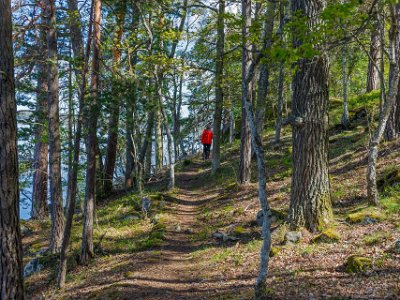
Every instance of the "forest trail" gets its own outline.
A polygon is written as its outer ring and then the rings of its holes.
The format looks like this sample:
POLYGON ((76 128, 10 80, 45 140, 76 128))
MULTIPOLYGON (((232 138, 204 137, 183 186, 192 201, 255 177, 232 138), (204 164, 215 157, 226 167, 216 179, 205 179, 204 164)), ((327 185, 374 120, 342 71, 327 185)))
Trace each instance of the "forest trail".
POLYGON ((177 174, 177 187, 173 193, 163 194, 166 203, 164 210, 168 215, 162 246, 148 251, 144 251, 129 255, 129 265, 124 258, 124 267, 116 263, 114 267, 110 269, 110 277, 92 281, 93 285, 82 287, 77 291, 71 291, 74 299, 155 299, 221 299, 232 293, 232 287, 251 288, 253 277, 246 278, 248 284, 240 283, 236 280, 227 281, 225 276, 214 277, 213 270, 199 266, 195 251, 210 247, 222 247, 211 237, 199 241, 195 238, 206 224, 202 224, 198 218, 207 203, 220 196, 220 191, 216 188, 212 190, 202 184, 204 174, 199 175, 199 168, 204 167, 204 163, 194 163, 188 168, 177 174), (114 275, 120 271, 119 277, 114 275))

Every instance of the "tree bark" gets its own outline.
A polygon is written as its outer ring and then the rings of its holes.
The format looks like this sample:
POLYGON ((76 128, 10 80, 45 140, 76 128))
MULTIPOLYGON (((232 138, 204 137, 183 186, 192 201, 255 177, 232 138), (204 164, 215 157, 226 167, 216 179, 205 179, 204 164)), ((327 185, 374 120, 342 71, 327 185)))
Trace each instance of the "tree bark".
POLYGON ((187 154, 184 147, 183 142, 183 140, 181 136, 181 112, 183 100, 183 74, 179 74, 179 84, 177 88, 177 92, 176 96, 177 100, 175 105, 174 103, 174 116, 173 121, 174 119, 173 130, 173 136, 175 152, 175 160, 177 160, 178 159, 180 155, 186 156, 187 154))
POLYGON ((216 58, 215 64, 216 68, 215 79, 215 102, 213 134, 212 162, 212 175, 215 175, 220 165, 220 155, 221 133, 222 112, 224 100, 223 85, 224 54, 225 32, 224 16, 225 12, 225 0, 219 0, 218 4, 217 25, 217 35, 216 58))
POLYGON ((16 111, 14 72, 14 61, 12 43, 12 29, 11 6, 10 0, 0 1, 0 159, 0 259, 0 299, 3 300, 13 299, 17 300, 24 299, 24 289, 22 271, 23 271, 22 254, 22 247, 19 216, 18 162, 17 147, 17 134, 16 111))
MULTIPOLYGON (((314 231, 330 222, 332 215, 328 169, 328 137, 327 133, 328 123, 328 73, 329 65, 327 55, 322 51, 319 55, 312 58, 303 58, 298 61, 293 81, 293 92, 292 109, 293 119, 297 120, 292 125, 293 165, 292 188, 291 199, 289 211, 289 221, 293 227, 304 226, 309 230, 314 231)), ((309 32, 321 23, 317 16, 324 8, 326 3, 316 0, 292 0, 293 15, 301 14, 308 19, 307 24, 309 32)), ((298 47, 302 44, 301 37, 295 35, 294 46, 298 47)))
POLYGON ((166 130, 168 149, 168 156, 169 174, 169 178, 168 189, 171 190, 175 188, 175 162, 173 156, 173 139, 169 126, 167 113, 165 109, 161 103, 161 110, 164 121, 165 130, 166 130))
POLYGON ((251 95, 252 88, 251 84, 246 82, 247 75, 250 73, 249 71, 252 60, 251 49, 252 46, 250 41, 251 12, 251 0, 242 1, 242 16, 250 16, 245 18, 242 30, 242 41, 243 45, 242 54, 242 97, 241 101, 242 109, 241 132, 240 162, 239 167, 239 184, 244 185, 250 183, 251 175, 251 142, 250 129, 248 125, 245 105, 247 100, 252 102, 251 95), (251 99, 247 99, 244 95, 248 95, 251 99))
POLYGON ((366 92, 368 93, 374 90, 377 90, 379 86, 379 74, 378 70, 376 66, 379 58, 380 52, 380 32, 379 27, 381 26, 374 26, 374 27, 371 31, 371 38, 369 56, 369 62, 368 66, 367 77, 366 92))
POLYGON ((155 142, 156 140, 155 146, 156 166, 156 173, 160 173, 163 167, 163 144, 162 123, 162 118, 160 110, 161 110, 160 104, 159 104, 157 100, 157 103, 155 115, 155 142))
POLYGON ((100 42, 101 4, 101 0, 93 0, 93 19, 94 23, 92 47, 93 49, 91 82, 90 88, 91 94, 89 106, 87 148, 86 188, 85 197, 84 214, 82 240, 80 260, 81 264, 87 264, 93 255, 93 230, 94 214, 96 194, 96 172, 97 138, 96 134, 98 115, 98 103, 97 103, 99 79, 100 63, 100 42))
MULTIPOLYGON (((282 61, 279 68, 278 89, 278 94, 277 113, 277 117, 275 123, 275 130, 274 143, 279 145, 281 138, 281 134, 283 114, 284 98, 284 81, 285 77, 284 66, 284 62, 282 61)), ((283 31, 285 23, 286 18, 285 17, 289 10, 289 7, 285 10, 284 3, 280 3, 280 23, 278 31, 279 36, 282 41, 284 41, 283 31)), ((290 6, 290 4, 287 5, 290 6)))
MULTIPOLYGON (((132 91, 133 89, 132 97, 128 97, 126 100, 126 109, 127 113, 126 122, 126 154, 125 177, 125 188, 128 189, 132 188, 133 184, 133 176, 138 177, 137 174, 133 175, 134 171, 140 168, 138 158, 139 154, 137 149, 134 149, 134 139, 133 132, 137 129, 135 117, 136 113, 137 97, 137 90, 136 83, 133 79, 132 86, 133 84, 132 91)), ((139 17, 136 11, 134 11, 134 17, 133 15, 132 25, 134 33, 134 39, 136 42, 137 34, 137 29, 139 22, 139 17)), ((132 55, 131 63, 133 76, 136 74, 136 66, 138 58, 136 49, 132 55)))
MULTIPOLYGON (((48 146, 46 134, 47 104, 47 95, 48 89, 46 64, 38 61, 37 70, 38 76, 36 98, 37 96, 35 136, 36 143, 34 153, 34 157, 33 168, 34 170, 32 182, 33 186, 32 197, 32 208, 31 217, 34 219, 43 220, 48 217, 47 192, 48 192, 48 146)), ((47 57, 46 43, 45 20, 43 19, 39 33, 40 53, 43 57, 47 57)))
POLYGON ((347 92, 348 83, 347 72, 347 49, 346 45, 343 45, 342 52, 342 72, 343 92, 343 113, 341 119, 341 123, 344 128, 348 128, 350 124, 349 113, 348 109, 347 92))
POLYGON ((58 77, 57 54, 56 10, 55 0, 46 0, 47 36, 48 66, 48 107, 49 147, 49 162, 50 190, 51 214, 52 223, 51 226, 50 251, 53 253, 58 253, 61 249, 64 227, 64 218, 62 198, 61 167, 61 142, 60 129, 59 106, 59 86, 58 77))
POLYGON ((389 79, 389 90, 379 120, 379 124, 370 140, 368 157, 367 176, 367 194, 368 202, 372 205, 379 205, 378 193, 376 181, 376 167, 379 150, 379 144, 382 138, 388 119, 396 101, 399 85, 399 56, 400 52, 399 45, 400 37, 399 39, 400 25, 400 4, 389 4, 391 21, 391 28, 389 32, 389 58, 390 62, 389 79))
MULTIPOLYGON (((111 105, 112 106, 110 115, 110 119, 108 127, 107 154, 106 155, 104 169, 104 193, 106 197, 112 193, 113 185, 112 186, 116 159, 117 155, 118 135, 120 108, 120 96, 117 91, 112 94, 116 97, 111 105)), ((123 32, 124 22, 126 10, 126 2, 123 1, 117 11, 117 26, 114 39, 113 56, 113 63, 114 77, 119 77, 118 72, 120 68, 121 52, 121 40, 123 32)))
MULTIPOLYGON (((269 80, 270 70, 270 65, 265 61, 261 64, 260 73, 258 81, 258 86, 256 120, 256 124, 258 133, 262 138, 264 128, 265 120, 266 102, 266 98, 268 91, 269 80)), ((271 47, 275 16, 276 1, 268 1, 267 6, 266 17, 264 27, 264 47, 266 51, 271 47)), ((268 57, 264 58, 267 59, 268 57)))
MULTIPOLYGON (((254 117, 254 113, 251 98, 251 90, 249 86, 251 83, 246 80, 250 77, 248 60, 250 47, 244 47, 243 50, 244 54, 242 56, 242 88, 242 99, 251 133, 251 139, 254 151, 257 158, 258 176, 258 191, 260 204, 263 214, 263 219, 262 232, 263 242, 260 254, 260 268, 255 287, 255 295, 256 299, 263 299, 266 282, 266 278, 268 271, 269 255, 271 244, 270 219, 270 210, 267 198, 266 189, 266 178, 267 178, 264 152, 261 137, 257 129, 257 124, 254 117)), ((244 39, 248 39, 248 25, 251 19, 251 0, 242 0, 242 13, 244 21, 243 26, 244 39)))
MULTIPOLYGON (((81 78, 84 65, 84 55, 83 40, 82 29, 81 18, 78 6, 78 0, 68 0, 68 10, 70 37, 71 43, 74 56, 74 71, 76 78, 77 82, 81 82, 81 78)), ((82 93, 81 86, 78 94, 82 93)))
POLYGON ((234 115, 232 107, 229 111, 229 144, 232 144, 234 139, 235 131, 235 120, 234 115))

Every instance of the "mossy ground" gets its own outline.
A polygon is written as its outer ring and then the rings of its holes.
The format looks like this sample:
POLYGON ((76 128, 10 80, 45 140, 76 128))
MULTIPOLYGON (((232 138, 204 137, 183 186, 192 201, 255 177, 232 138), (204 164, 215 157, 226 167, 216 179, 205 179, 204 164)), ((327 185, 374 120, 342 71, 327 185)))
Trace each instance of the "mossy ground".
MULTIPOLYGON (((169 193, 162 192, 167 183, 163 178, 146 186, 153 200, 153 214, 150 220, 141 217, 139 198, 134 195, 121 196, 98 207, 95 228, 96 257, 88 267, 71 264, 65 290, 55 289, 56 257, 52 257, 44 270, 27 279, 27 293, 36 299, 251 299, 259 265, 259 253, 262 243, 260 229, 256 222, 256 214, 260 210, 257 195, 257 177, 255 161, 252 167, 252 183, 244 187, 238 185, 236 179, 239 157, 239 143, 237 139, 233 145, 224 145, 222 151, 222 165, 215 178, 210 175, 211 164, 194 156, 177 165, 177 189, 169 193), (216 230, 238 239, 226 241, 212 237, 216 230), (150 222, 156 214, 158 222, 150 222)), ((383 189, 380 194, 382 207, 378 208, 369 207, 366 201, 365 179, 367 143, 366 120, 359 117, 357 110, 370 107, 377 100, 373 93, 365 99, 350 98, 350 109, 354 120, 350 131, 336 127, 341 111, 341 104, 338 100, 331 108, 330 147, 329 158, 331 190, 334 218, 324 234, 333 238, 334 242, 315 243, 316 235, 303 230, 299 244, 283 245, 284 237, 289 228, 285 221, 289 204, 291 164, 290 128, 283 129, 281 146, 275 147, 272 142, 273 131, 265 131, 268 180, 268 197, 275 216, 272 226, 272 249, 267 284, 274 299, 396 299, 400 297, 400 255, 389 251, 400 234, 400 207, 399 194, 394 187, 383 189), (354 255, 371 260, 370 274, 347 273, 344 267, 348 257, 354 255), (362 224, 367 216, 379 222, 362 224)), ((25 263, 35 252, 48 245, 49 222, 40 223, 31 221, 26 224, 34 232, 24 238, 25 263)), ((377 171, 379 176, 398 165, 400 142, 382 143, 377 171)), ((78 254, 81 235, 81 216, 77 215, 74 224, 72 240, 72 257, 78 254)))

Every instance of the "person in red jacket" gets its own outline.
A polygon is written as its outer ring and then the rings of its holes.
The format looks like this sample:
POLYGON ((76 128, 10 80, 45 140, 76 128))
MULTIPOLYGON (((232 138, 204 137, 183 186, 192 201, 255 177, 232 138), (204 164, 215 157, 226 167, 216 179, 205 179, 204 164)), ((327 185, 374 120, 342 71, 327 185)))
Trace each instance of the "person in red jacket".
POLYGON ((209 159, 211 145, 212 143, 213 134, 211 130, 211 126, 209 125, 207 125, 203 132, 201 136, 201 142, 203 145, 203 157, 205 160, 209 159))

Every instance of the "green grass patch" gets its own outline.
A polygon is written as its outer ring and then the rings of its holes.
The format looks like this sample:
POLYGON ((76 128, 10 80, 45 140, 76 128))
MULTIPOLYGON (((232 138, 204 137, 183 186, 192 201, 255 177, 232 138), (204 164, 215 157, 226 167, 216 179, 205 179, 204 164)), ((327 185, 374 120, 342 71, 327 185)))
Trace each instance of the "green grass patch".
POLYGON ((365 244, 369 246, 374 245, 380 244, 391 237, 391 235, 389 232, 383 231, 378 231, 371 233, 364 236, 363 240, 365 244))

